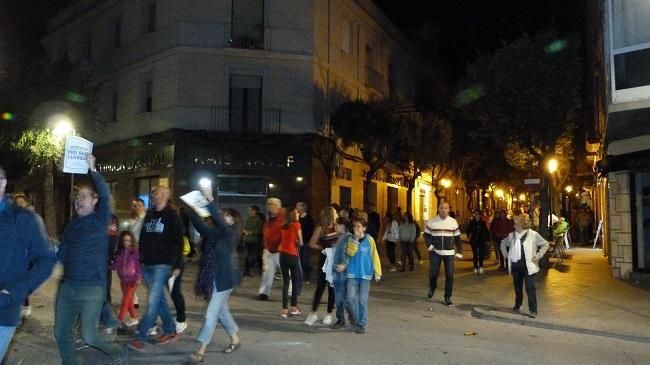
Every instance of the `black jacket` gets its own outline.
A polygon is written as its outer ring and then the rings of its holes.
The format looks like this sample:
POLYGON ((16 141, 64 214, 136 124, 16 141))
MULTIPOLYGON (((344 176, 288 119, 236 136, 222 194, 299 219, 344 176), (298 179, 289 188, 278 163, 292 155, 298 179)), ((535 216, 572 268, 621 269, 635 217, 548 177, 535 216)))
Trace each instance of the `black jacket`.
POLYGON ((149 210, 144 219, 140 236, 139 248, 140 258, 141 262, 146 265, 160 265, 158 264, 172 265, 174 269, 183 269, 183 254, 182 256, 183 244, 182 238, 183 232, 183 227, 178 213, 175 209, 168 205, 162 211, 149 210))

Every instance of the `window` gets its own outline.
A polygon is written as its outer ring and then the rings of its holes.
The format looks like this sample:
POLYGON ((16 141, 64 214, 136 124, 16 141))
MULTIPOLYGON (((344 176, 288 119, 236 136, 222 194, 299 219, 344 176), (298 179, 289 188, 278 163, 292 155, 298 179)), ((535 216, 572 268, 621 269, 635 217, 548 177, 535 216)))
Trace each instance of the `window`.
POLYGON ((621 1, 610 0, 608 16, 610 41, 610 65, 612 73, 612 98, 614 102, 626 102, 650 98, 650 29, 646 20, 650 18, 650 3, 646 0, 629 0, 621 1))
POLYGON ((352 204, 351 203, 352 195, 351 188, 349 187, 340 186, 339 189, 339 204, 341 207, 341 209, 348 210, 350 209, 352 204))
POLYGON ((121 19, 116 19, 118 20, 115 20, 113 25, 114 35, 114 48, 118 49, 121 48, 121 41, 122 23, 121 19))
POLYGON ((151 81, 146 81, 144 87, 144 111, 147 112, 152 112, 153 98, 153 82, 151 81))
POLYGON ((83 44, 83 58, 88 61, 91 60, 92 56, 92 35, 88 34, 87 33, 84 37, 83 44))
POLYGON ((159 184, 159 176, 151 177, 141 178, 136 180, 136 197, 142 199, 146 208, 151 208, 151 198, 150 200, 151 189, 159 184))
POLYGON ((264 36, 264 0, 232 0, 231 47, 241 48, 262 49, 264 36))
POLYGON ((111 116, 110 121, 116 122, 117 121, 118 101, 118 94, 119 93, 115 92, 111 94, 111 116))
POLYGON ((250 132, 257 133, 261 132, 261 111, 262 95, 261 91, 262 83, 262 78, 258 76, 232 75, 230 79, 230 131, 237 132, 250 132))
POLYGON ((151 33, 156 31, 156 16, 157 14, 156 3, 152 3, 147 9, 147 24, 146 31, 147 33, 151 33))
POLYGON ((383 81, 382 76, 377 70, 377 50, 370 45, 366 45, 365 49, 366 77, 366 86, 373 88, 380 91, 383 81))
POLYGON ((397 188, 389 186, 387 188, 387 200, 386 204, 387 208, 387 212, 396 212, 399 204, 398 195, 398 188, 397 188))
POLYGON ((346 20, 342 20, 342 26, 341 33, 342 39, 341 50, 346 53, 351 54, 352 52, 352 38, 353 34, 352 23, 346 20))

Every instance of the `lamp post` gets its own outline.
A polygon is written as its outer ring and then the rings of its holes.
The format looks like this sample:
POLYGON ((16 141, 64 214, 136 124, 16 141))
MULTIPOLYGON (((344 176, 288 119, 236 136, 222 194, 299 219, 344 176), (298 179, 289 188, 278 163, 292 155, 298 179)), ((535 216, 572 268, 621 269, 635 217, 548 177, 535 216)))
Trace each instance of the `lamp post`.
POLYGON ((547 168, 549 172, 549 189, 548 187, 549 195, 549 209, 548 222, 549 234, 552 239, 552 226, 553 204, 553 192, 552 188, 553 180, 553 174, 557 171, 558 167, 558 162, 555 158, 551 158, 547 163, 547 168))
MULTIPOLYGON (((56 115, 52 117, 54 124, 53 134, 60 139, 68 135, 76 136, 76 132, 72 125, 70 118, 64 115, 56 115)), ((70 173, 70 198, 71 200, 69 210, 69 217, 72 218, 74 211, 73 204, 74 202, 72 197, 74 192, 74 174, 70 173)))
POLYGON ((444 178, 440 180, 440 185, 443 186, 444 190, 444 196, 446 202, 447 200, 447 190, 451 185, 451 180, 444 178))

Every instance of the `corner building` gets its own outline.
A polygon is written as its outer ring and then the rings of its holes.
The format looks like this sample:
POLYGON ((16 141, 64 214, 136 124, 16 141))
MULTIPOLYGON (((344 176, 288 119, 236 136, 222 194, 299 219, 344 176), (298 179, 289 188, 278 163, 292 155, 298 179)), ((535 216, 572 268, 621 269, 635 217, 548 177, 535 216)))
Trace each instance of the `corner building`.
MULTIPOLYGON (((114 195, 118 215, 127 216, 131 198, 136 195, 148 200, 150 187, 159 184, 170 186, 175 197, 198 187, 198 179, 211 178, 223 204, 235 206, 243 212, 248 204, 264 205, 266 196, 278 196, 286 206, 305 200, 315 215, 330 201, 361 209, 363 189, 363 166, 353 148, 338 156, 339 165, 329 186, 326 173, 314 154, 328 128, 328 117, 342 101, 356 99, 372 100, 387 99, 401 105, 414 105, 420 96, 417 85, 432 74, 420 61, 414 47, 370 0, 213 0, 209 1, 137 0, 81 0, 51 19, 44 44, 51 59, 65 57, 91 69, 95 100, 102 129, 80 128, 82 135, 95 143, 97 155, 114 195)), ((370 182, 374 187, 370 201, 375 202, 380 212, 406 205, 406 191, 387 173, 383 179, 370 182)), ((433 194, 421 195, 418 211, 429 213, 433 194)))

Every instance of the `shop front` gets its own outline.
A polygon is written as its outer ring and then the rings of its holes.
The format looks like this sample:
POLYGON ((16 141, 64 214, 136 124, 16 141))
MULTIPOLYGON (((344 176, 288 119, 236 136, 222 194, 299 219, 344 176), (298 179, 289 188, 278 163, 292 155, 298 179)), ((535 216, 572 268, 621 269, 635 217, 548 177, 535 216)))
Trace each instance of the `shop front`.
POLYGON ((99 146, 96 151, 100 170, 108 181, 114 200, 116 213, 121 218, 128 217, 132 199, 136 197, 144 200, 146 207, 150 206, 149 194, 153 186, 162 185, 171 188, 173 203, 180 204, 178 197, 187 192, 198 189, 200 180, 210 181, 221 205, 236 208, 244 215, 249 205, 259 205, 264 211, 266 198, 272 196, 280 198, 285 206, 293 205, 300 200, 312 205, 323 199, 327 192, 314 191, 312 181, 314 173, 312 169, 312 138, 308 136, 287 136, 271 138, 233 138, 229 135, 198 133, 176 130, 171 130, 160 134, 99 146))

